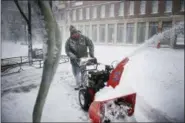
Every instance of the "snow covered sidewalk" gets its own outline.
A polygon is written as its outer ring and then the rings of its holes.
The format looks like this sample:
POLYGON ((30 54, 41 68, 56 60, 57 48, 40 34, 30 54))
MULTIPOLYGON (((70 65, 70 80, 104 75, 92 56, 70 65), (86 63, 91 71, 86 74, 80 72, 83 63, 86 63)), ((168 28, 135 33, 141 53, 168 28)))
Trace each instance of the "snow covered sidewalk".
MULTIPOLYGON (((42 69, 38 69, 31 67, 23 67, 24 71, 23 71, 19 73, 10 75, 11 76, 6 76, 2 77, 2 88, 6 88, 5 94, 3 94, 2 99, 2 121, 5 122, 31 122, 32 120, 32 114, 33 108, 38 91, 42 73, 42 69)), ((78 103, 78 91, 74 91, 73 86, 75 84, 70 68, 69 63, 64 64, 60 65, 59 66, 57 73, 53 82, 50 89, 43 113, 42 121, 63 122, 85 122, 89 121, 88 116, 88 114, 82 111, 79 104, 78 103)))
MULTIPOLYGON (((129 83, 136 92, 137 92, 135 113, 133 118, 126 120, 131 122, 134 120, 140 122, 146 121, 144 122, 175 121, 184 121, 184 54, 184 50, 160 49, 149 48, 130 59, 123 75, 124 80, 121 84, 123 87, 125 82, 129 83)), ((2 76, 2 90, 4 90, 2 98, 2 122, 32 122, 32 114, 33 108, 38 91, 38 87, 40 83, 42 73, 42 69, 37 69, 32 67, 23 67, 24 71, 14 74, 7 76, 2 76)), ((61 122, 89 122, 88 114, 82 111, 78 102, 78 91, 74 91, 73 87, 75 83, 71 70, 71 67, 69 63, 59 65, 55 77, 50 89, 44 109, 43 114, 42 121, 61 122)), ((97 46, 96 49, 97 58, 100 62, 109 64, 115 60, 121 60, 128 51, 132 51, 134 48, 122 47, 106 47, 97 46), (104 52, 102 52, 102 48, 104 48, 104 52)))

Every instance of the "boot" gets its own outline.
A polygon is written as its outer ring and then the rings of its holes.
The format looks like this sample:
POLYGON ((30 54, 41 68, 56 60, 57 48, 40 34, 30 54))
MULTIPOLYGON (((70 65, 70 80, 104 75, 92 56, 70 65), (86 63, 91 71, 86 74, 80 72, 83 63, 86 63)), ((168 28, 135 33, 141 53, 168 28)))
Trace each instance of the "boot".
POLYGON ((76 86, 74 89, 75 90, 79 90, 80 87, 77 85, 76 86))
POLYGON ((73 89, 78 90, 79 90, 79 87, 76 87, 73 89))

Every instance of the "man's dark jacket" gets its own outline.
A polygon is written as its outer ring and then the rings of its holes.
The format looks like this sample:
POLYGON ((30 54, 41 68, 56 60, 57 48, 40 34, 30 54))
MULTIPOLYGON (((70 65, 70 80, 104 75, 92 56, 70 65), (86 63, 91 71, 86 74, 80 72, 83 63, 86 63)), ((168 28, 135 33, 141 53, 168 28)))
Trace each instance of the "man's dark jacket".
POLYGON ((89 55, 92 57, 94 57, 94 46, 91 40, 87 37, 81 34, 80 35, 79 39, 73 39, 71 36, 66 42, 65 47, 65 51, 67 55, 70 59, 72 64, 74 64, 74 63, 77 57, 78 59, 80 58, 89 56, 88 55, 87 48, 89 48, 89 55))

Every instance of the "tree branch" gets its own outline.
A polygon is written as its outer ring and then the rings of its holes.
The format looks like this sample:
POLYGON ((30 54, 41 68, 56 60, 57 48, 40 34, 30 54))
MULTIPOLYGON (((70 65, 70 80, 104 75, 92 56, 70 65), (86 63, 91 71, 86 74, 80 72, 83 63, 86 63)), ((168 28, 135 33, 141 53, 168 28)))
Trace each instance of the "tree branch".
POLYGON ((49 1, 49 3, 52 10, 52 1, 49 1))
POLYGON ((25 20, 27 24, 29 24, 29 20, 28 19, 22 10, 19 5, 18 0, 14 0, 15 3, 18 9, 22 16, 25 20))

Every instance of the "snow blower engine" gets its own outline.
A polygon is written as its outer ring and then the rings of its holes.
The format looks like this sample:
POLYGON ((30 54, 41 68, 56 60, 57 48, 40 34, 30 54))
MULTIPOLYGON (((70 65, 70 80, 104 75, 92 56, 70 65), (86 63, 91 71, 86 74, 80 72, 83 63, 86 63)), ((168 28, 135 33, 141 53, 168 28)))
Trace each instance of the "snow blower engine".
POLYGON ((93 102, 96 91, 97 92, 104 87, 109 78, 109 75, 113 67, 109 65, 104 65, 104 70, 98 70, 99 65, 101 65, 101 64, 96 62, 98 61, 94 58, 84 58, 80 60, 80 65, 79 65, 81 69, 81 79, 83 84, 82 85, 79 91, 79 99, 80 105, 83 110, 88 111, 90 104, 93 102))
POLYGON ((124 66, 128 61, 130 59, 126 58, 124 59, 114 68, 112 64, 110 65, 105 65, 97 62, 97 59, 93 58, 82 58, 81 57, 79 66, 81 70, 81 77, 82 83, 81 87, 79 91, 79 103, 82 109, 89 112, 89 118, 90 116, 92 122, 100 123, 105 122, 109 122, 112 120, 109 116, 105 116, 109 113, 114 117, 117 117, 119 113, 120 114, 126 114, 127 116, 131 116, 134 112, 136 93, 127 94, 120 97, 110 99, 102 101, 96 101, 94 100, 96 92, 98 92, 98 91, 106 86, 111 86, 114 88, 118 85, 123 71, 124 70, 124 66), (119 108, 121 112, 117 112, 117 115, 114 110, 108 111, 107 106, 111 109, 111 106, 114 107, 113 109, 119 108), (112 105, 114 104, 115 106, 112 105))

